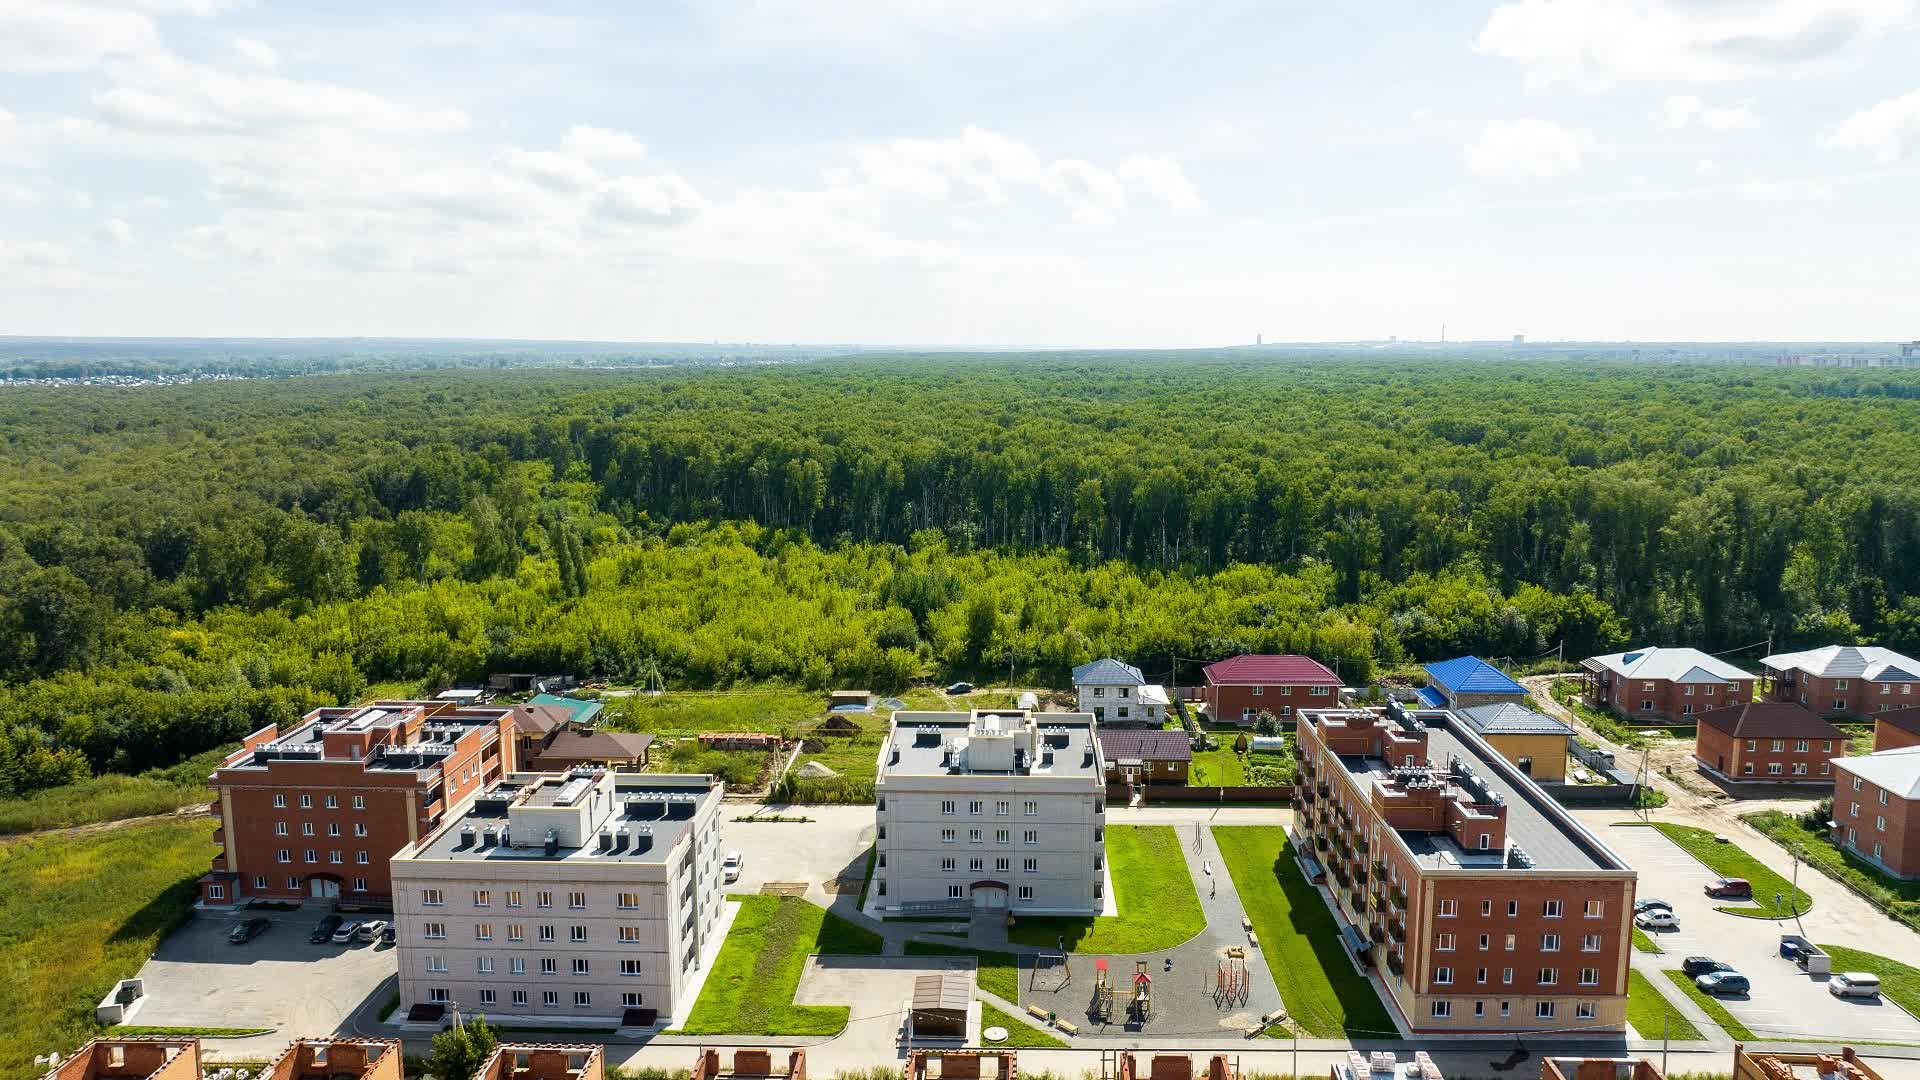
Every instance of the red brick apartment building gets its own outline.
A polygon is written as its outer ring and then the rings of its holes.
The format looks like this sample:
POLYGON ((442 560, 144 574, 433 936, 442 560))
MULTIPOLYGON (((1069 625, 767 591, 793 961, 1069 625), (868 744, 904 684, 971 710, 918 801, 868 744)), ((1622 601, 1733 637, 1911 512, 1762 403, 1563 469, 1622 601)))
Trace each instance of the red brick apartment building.
POLYGON ((1414 1033, 1500 1033, 1571 1029, 1613 1032, 1625 1031, 1630 929, 1637 873, 1538 786, 1449 712, 1405 710, 1396 705, 1386 710, 1308 710, 1301 713, 1296 748, 1301 764, 1294 805, 1296 847, 1326 868, 1326 884, 1349 950, 1378 968, 1393 1005, 1414 1033))
POLYGON ((1803 706, 1773 702, 1751 702, 1699 714, 1694 757, 1701 768, 1728 780, 1794 782, 1824 781, 1832 775, 1832 761, 1848 753, 1848 736, 1803 706))
POLYGON ((1920 705, 1920 662, 1882 647, 1829 646, 1819 649, 1768 656, 1762 662, 1772 681, 1770 700, 1795 703, 1827 716, 1864 716, 1920 705))
POLYGON ((1630 719, 1675 721, 1695 714, 1752 700, 1755 676, 1694 648, 1648 648, 1588 658, 1581 663, 1586 670, 1586 697, 1597 707, 1608 708, 1630 719))
POLYGON ((1201 694, 1213 721, 1251 726, 1263 710, 1281 719, 1291 719, 1299 709, 1335 707, 1338 703, 1339 679, 1328 667, 1305 656, 1246 654, 1217 662, 1204 668, 1205 683, 1201 694))
POLYGON ((1879 714, 1874 717, 1874 752, 1911 746, 1920 745, 1920 705, 1879 714))
POLYGON ((213 839, 221 846, 210 872, 198 881, 203 902, 229 905, 254 899, 290 901, 311 898, 377 903, 390 896, 388 860, 397 850, 431 832, 452 809, 514 769, 510 708, 454 708, 445 702, 383 701, 364 706, 316 709, 286 733, 271 725, 252 734, 212 773, 213 810, 220 820, 213 839))
POLYGON ((1902 878, 1920 878, 1920 746, 1907 746, 1836 760, 1833 812, 1833 839, 1837 844, 1872 862, 1891 875, 1902 878))

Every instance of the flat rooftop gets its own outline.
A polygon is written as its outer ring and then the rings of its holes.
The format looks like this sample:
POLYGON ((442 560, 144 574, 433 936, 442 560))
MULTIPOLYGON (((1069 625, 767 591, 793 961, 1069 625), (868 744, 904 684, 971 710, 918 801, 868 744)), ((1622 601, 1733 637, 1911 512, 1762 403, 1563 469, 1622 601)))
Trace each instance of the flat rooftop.
POLYGON ((1101 779, 1103 772, 1092 714, 1030 712, 1014 708, 968 712, 895 711, 888 742, 883 751, 879 772, 882 779, 891 776, 936 776, 991 775, 1101 779), (981 734, 1017 737, 1029 724, 1038 744, 1030 751, 1017 752, 1005 768, 980 753, 969 753, 970 743, 981 734))
POLYGON ((313 710, 291 729, 269 742, 235 752, 219 768, 267 768, 270 763, 284 761, 357 761, 369 770, 417 771, 431 767, 455 751, 458 742, 474 729, 495 727, 504 711, 487 707, 442 711, 425 719, 414 733, 405 732, 405 724, 421 720, 421 714, 444 703, 380 702, 371 705, 313 710), (359 734, 383 734, 369 755, 359 759, 325 753, 325 735, 340 732, 359 734))
POLYGON ((510 830, 510 810, 528 786, 534 787, 519 805, 539 807, 565 807, 582 795, 581 781, 558 776, 512 775, 475 797, 464 812, 450 819, 413 854, 412 861, 514 862, 525 861, 550 863, 567 861, 663 865, 703 810, 722 797, 720 781, 705 775, 615 773, 613 805, 594 819, 586 844, 560 846, 549 856, 541 835, 520 835, 510 830), (600 849, 599 831, 611 830, 616 844, 609 850, 600 849))
MULTIPOLYGON (((1438 778, 1475 803, 1481 798, 1448 775, 1450 761, 1464 762, 1485 791, 1505 802, 1507 847, 1518 846, 1531 861, 1533 870, 1624 870, 1631 869, 1538 787, 1519 778, 1507 760, 1467 730, 1464 722, 1443 710, 1420 710, 1407 713, 1427 730, 1428 760, 1438 778)), ((1447 833, 1397 830, 1421 865, 1433 869, 1496 869, 1509 865, 1505 851, 1484 852, 1459 846, 1447 833)), ((1372 786, 1389 786, 1394 769, 1384 758, 1342 754, 1340 761, 1370 795, 1372 786)))

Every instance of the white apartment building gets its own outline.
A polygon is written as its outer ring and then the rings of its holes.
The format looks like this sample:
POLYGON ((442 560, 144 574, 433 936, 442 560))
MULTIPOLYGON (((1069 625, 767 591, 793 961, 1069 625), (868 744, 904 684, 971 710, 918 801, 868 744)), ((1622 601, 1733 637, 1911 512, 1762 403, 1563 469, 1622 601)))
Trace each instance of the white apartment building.
POLYGON ((977 710, 973 712, 894 712, 889 740, 881 749, 876 786, 876 861, 871 902, 883 915, 1011 908, 1017 914, 1099 914, 1108 901, 1104 847, 1106 770, 1094 732, 1094 717, 1081 713, 1034 713, 1024 710, 977 710))
POLYGON ((1139 668, 1114 658, 1105 658, 1075 667, 1072 673, 1079 711, 1090 714, 1099 724, 1116 727, 1125 726, 1161 727, 1168 714, 1169 699, 1164 685, 1149 683, 1139 668))
POLYGON ((692 1005, 688 994, 722 913, 720 813, 723 784, 711 776, 630 773, 583 766, 557 775, 510 774, 430 835, 402 849, 391 859, 401 1006, 431 1020, 439 1008, 550 1027, 581 1023, 645 1026, 678 1020, 692 1005))

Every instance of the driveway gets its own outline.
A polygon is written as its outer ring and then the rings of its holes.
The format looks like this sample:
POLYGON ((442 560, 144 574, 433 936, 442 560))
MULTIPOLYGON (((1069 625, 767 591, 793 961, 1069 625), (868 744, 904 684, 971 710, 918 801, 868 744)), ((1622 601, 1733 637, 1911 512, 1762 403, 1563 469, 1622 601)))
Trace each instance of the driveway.
MULTIPOLYGON (((1665 951, 1661 956, 1634 952, 1631 963, 1666 993, 1677 996, 1679 992, 1662 971, 1679 967, 1686 956, 1703 955, 1731 964, 1748 977, 1753 987, 1750 995, 1720 999, 1734 1017, 1752 1029, 1759 1039, 1835 1038, 1856 1041, 1920 1042, 1920 1022, 1888 1001, 1869 1002, 1836 998, 1827 992, 1824 978, 1810 978, 1778 953, 1780 935, 1797 932, 1793 920, 1777 921, 1747 918, 1715 910, 1723 902, 1705 896, 1703 889, 1715 875, 1653 828, 1633 826, 1612 827, 1583 813, 1591 827, 1641 874, 1639 895, 1671 901, 1679 929, 1647 932, 1665 951)), ((1848 936, 1837 919, 1828 919, 1819 899, 1803 920, 1805 935, 1817 942, 1847 942, 1861 939, 1848 936)), ((1802 873, 1803 885, 1812 874, 1802 873)), ((1879 939, 1867 939, 1877 948, 1879 939)))
POLYGON ((737 850, 744 856, 740 880, 725 887, 730 893, 759 893, 767 883, 805 883, 804 897, 817 905, 850 916, 855 912, 866 865, 866 854, 875 836, 875 811, 873 805, 766 807, 730 803, 723 809, 722 850, 737 850), (810 818, 806 822, 738 821, 732 818, 747 815, 760 808, 767 813, 810 818), (843 894, 846 902, 836 907, 835 899, 843 894))
POLYGON ((292 912, 202 913, 163 941, 138 974, 146 983, 148 999, 132 1021, 141 1026, 190 1027, 273 1028, 277 1034, 260 1038, 284 1044, 289 1038, 332 1033, 360 1006, 393 990, 389 982, 396 973, 394 951, 390 946, 311 944, 307 936, 325 912, 318 905, 292 912), (273 928, 245 945, 230 944, 225 936, 237 922, 250 917, 268 917, 273 928))

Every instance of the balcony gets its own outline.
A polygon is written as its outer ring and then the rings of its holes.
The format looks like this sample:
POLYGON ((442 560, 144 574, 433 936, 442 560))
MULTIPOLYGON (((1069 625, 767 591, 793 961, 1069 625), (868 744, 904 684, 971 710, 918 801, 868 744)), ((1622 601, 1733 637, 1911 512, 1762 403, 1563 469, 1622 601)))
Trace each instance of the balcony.
POLYGON ((1370 908, 1377 912, 1385 912, 1387 908, 1387 900, 1385 894, 1377 890, 1370 894, 1370 908))
POLYGON ((1375 861, 1371 867, 1374 877, 1380 881, 1385 882, 1389 876, 1387 867, 1385 863, 1381 861, 1375 861))
POLYGON ((1399 909, 1404 910, 1407 905, 1407 898, 1404 890, 1397 887, 1391 890, 1389 895, 1392 905, 1395 909, 1399 909))
POLYGON ((1387 967, 1396 977, 1404 972, 1404 961, 1401 955, 1397 950, 1388 954, 1386 963, 1387 967))
POLYGON ((1322 780, 1315 786, 1319 796, 1326 797, 1331 794, 1331 787, 1328 781, 1322 780))
POLYGON ((1362 836, 1356 840, 1356 848, 1360 853, 1365 854, 1370 851, 1370 842, 1366 837, 1362 836))
POLYGON ((1386 930, 1382 926, 1375 924, 1370 928, 1369 935, 1370 939, 1377 945, 1384 945, 1387 940, 1386 930))
POLYGON ((1387 924, 1387 934, 1396 944, 1403 943, 1406 937, 1404 920, 1394 919, 1387 924))
POLYGON ((1296 798, 1305 805, 1311 806, 1315 802, 1318 797, 1313 790, 1303 785, 1296 790, 1296 798))

